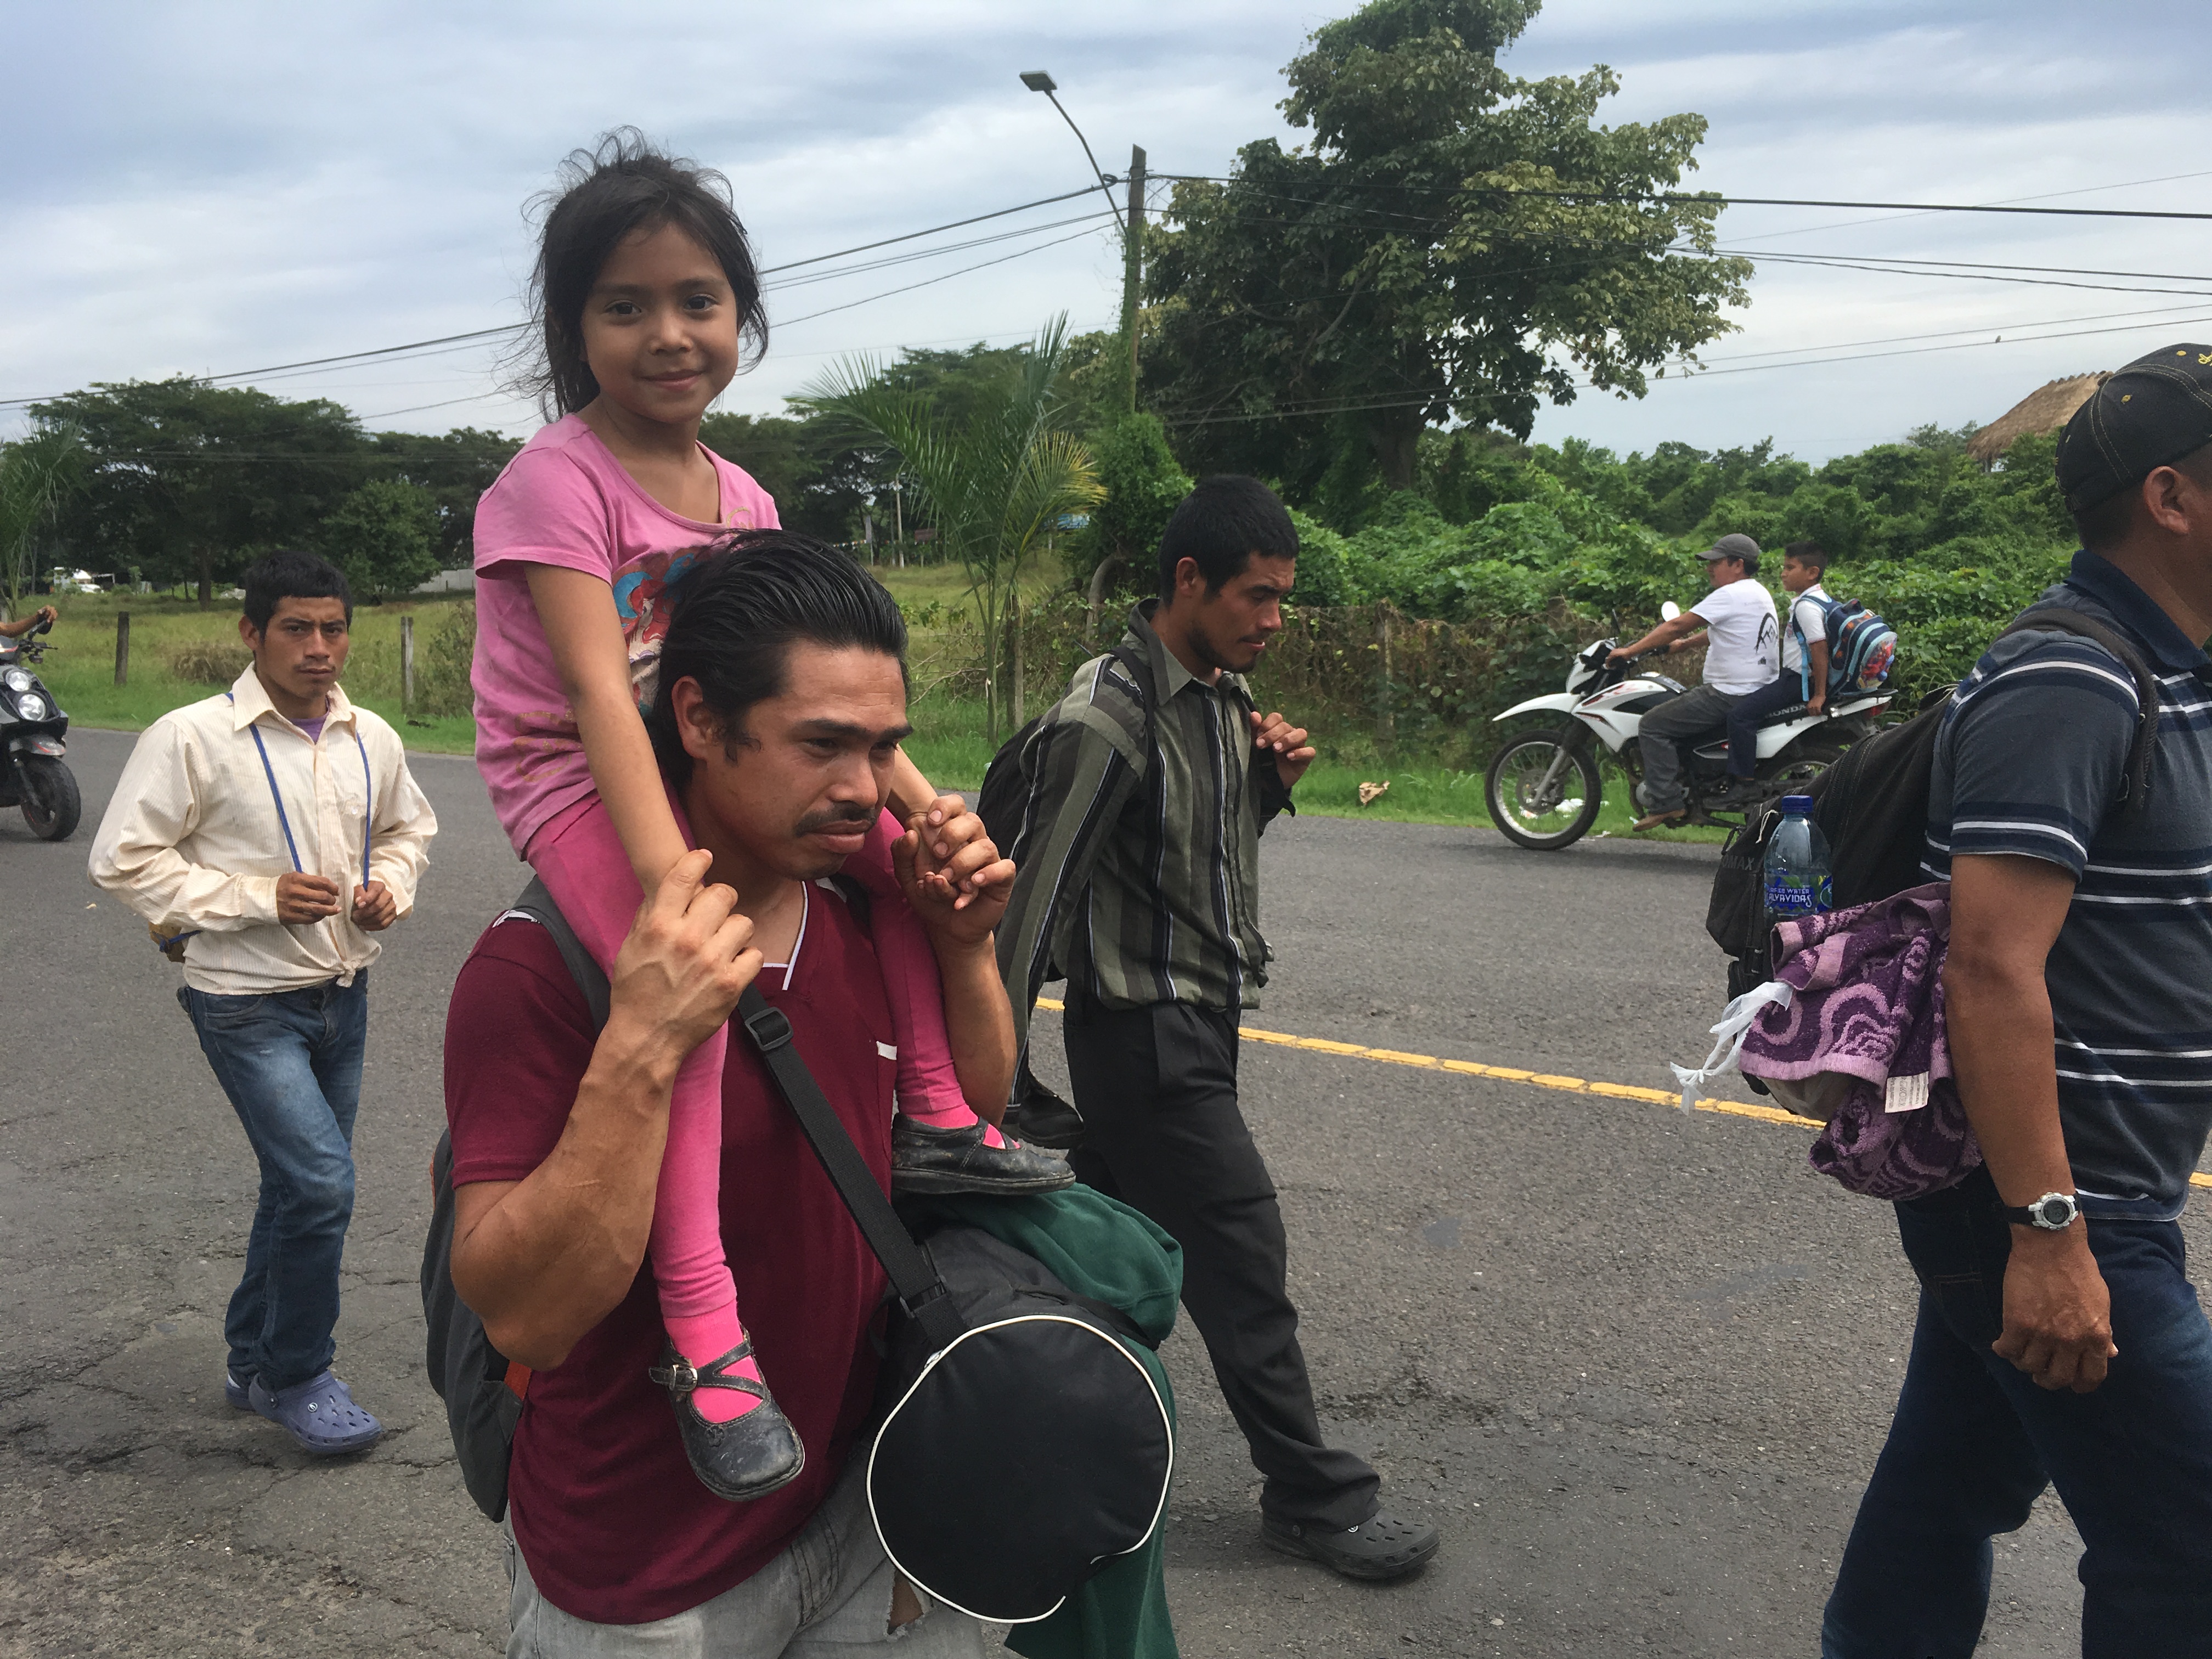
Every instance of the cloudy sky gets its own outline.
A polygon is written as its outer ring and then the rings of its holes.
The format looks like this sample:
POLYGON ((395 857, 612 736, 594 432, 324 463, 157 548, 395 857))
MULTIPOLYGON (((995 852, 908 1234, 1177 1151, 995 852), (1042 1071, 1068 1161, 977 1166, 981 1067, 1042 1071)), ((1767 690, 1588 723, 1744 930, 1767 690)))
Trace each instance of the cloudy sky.
MULTIPOLYGON (((531 252, 525 206, 568 149, 622 122, 727 173, 763 264, 774 267, 1081 188, 1088 175, 1077 141, 1017 72, 1047 68, 1109 172, 1142 143, 1155 172, 1220 173, 1242 143, 1279 134, 1280 70, 1313 27, 1346 9, 1261 0, 1129 0, 1089 9, 1006 0, 819 0, 809 6, 528 0, 329 4, 8 0, 0 21, 0 400, 55 394, 95 380, 248 371, 497 326, 517 319, 531 252)), ((1699 111, 1711 124, 1695 184, 1738 196, 2212 211, 2212 122, 2195 69, 2212 46, 2212 11, 2177 0, 2110 0, 2094 9, 2045 0, 1553 0, 1506 61, 1525 76, 1612 64, 1623 82, 1609 121, 1699 111)), ((1741 329, 1707 352, 1708 374, 1627 403, 1595 395, 1540 415, 1535 435, 1640 448, 1672 437, 1712 447, 1760 440, 1816 461, 1932 422, 1989 421, 2047 378, 2118 363, 2174 337, 2212 337, 2212 223, 1744 207, 1723 216, 1723 245, 1764 258, 1741 329), (1818 255, 2074 268, 2000 281, 1784 262, 1818 255)), ((1119 258, 1097 197, 1048 205, 829 266, 920 252, 924 258, 826 276, 811 265, 773 278, 771 352, 726 393, 723 407, 766 413, 842 352, 1021 338, 1060 310, 1079 328, 1111 325, 1118 312, 1119 258)), ((338 398, 377 428, 534 427, 531 408, 501 391, 495 350, 474 344, 430 354, 252 377, 273 393, 338 398)), ((0 436, 21 421, 0 401, 0 436)))

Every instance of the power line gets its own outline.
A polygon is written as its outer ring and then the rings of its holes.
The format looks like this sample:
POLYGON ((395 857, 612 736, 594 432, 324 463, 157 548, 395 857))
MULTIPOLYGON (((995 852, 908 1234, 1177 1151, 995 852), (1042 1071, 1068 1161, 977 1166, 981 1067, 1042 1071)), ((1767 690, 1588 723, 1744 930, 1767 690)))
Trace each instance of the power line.
POLYGON ((778 327, 787 327, 934 284, 976 270, 1021 258, 1095 234, 1091 228, 1067 236, 949 272, 795 318, 780 319, 778 327))
MULTIPOLYGON (((1720 375, 1836 365, 1893 357, 2106 335, 2212 321, 2212 313, 2201 313, 2160 323, 2139 322, 2106 327, 1984 340, 1978 339, 1899 350, 1855 353, 1850 356, 1808 358, 1786 362, 1747 363, 1737 368, 1698 371, 1677 376, 1675 384, 1720 375)), ((1261 411, 1192 416, 1161 415, 1164 422, 1176 427, 1285 418, 1310 418, 1327 415, 1424 406, 1452 398, 1449 388, 1391 398, 1362 400, 1359 393, 1340 401, 1312 400, 1308 404, 1261 411)), ((1596 383, 1587 379, 1576 381, 1579 387, 1589 390, 1596 383)), ((1834 350, 1838 347, 1807 347, 1804 351, 1834 350)))
MULTIPOLYGON (((530 326, 527 323, 516 323, 376 349, 195 378, 212 385, 360 361, 367 361, 512 335, 530 326)), ((845 257, 1090 194, 1093 187, 1087 187, 921 230, 763 270, 758 273, 763 276, 845 257)), ((71 395, 65 392, 42 396, 0 398, 0 409, 21 407, 71 395)))
MULTIPOLYGON (((1969 213, 2196 221, 2212 221, 2212 213, 2170 210, 2038 207, 2023 205, 1909 203, 1808 198, 1773 198, 1725 196, 1717 192, 1646 191, 1634 192, 1594 190, 1547 190, 1505 185, 1426 186, 1347 184, 1338 188, 1407 193, 1459 196, 1480 195, 1628 204, 1661 202, 1727 206, 1766 205, 1903 211, 1911 214, 1969 213)), ((1163 174, 1156 176, 1196 182, 1238 183, 1242 179, 1233 175, 1163 174)))

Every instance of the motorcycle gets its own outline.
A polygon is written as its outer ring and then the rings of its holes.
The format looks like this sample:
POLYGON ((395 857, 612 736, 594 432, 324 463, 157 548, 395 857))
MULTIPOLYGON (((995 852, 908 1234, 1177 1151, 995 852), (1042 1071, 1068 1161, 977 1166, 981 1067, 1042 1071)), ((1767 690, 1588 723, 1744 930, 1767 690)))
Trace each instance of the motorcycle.
POLYGON ((79 787, 64 759, 68 717, 30 665, 40 663, 48 647, 40 637, 52 629, 47 620, 18 640, 0 639, 0 807, 20 806, 29 830, 42 841, 58 842, 67 840, 77 828, 82 811, 79 787))
MULTIPOLYGON (((1538 850, 1560 850, 1582 838, 1595 823, 1603 802, 1597 747, 1601 743, 1632 780, 1632 797, 1639 812, 1650 810, 1644 790, 1639 733, 1642 717, 1688 688, 1662 674, 1641 670, 1643 657, 1610 661, 1617 641, 1605 638, 1584 648, 1573 658, 1563 692, 1526 701, 1494 717, 1498 722, 1541 711, 1571 716, 1563 726, 1510 737, 1495 755, 1486 775, 1485 795, 1492 822, 1513 843, 1538 850)), ((1717 799, 1729 788, 1725 736, 1701 743, 1685 756, 1682 775, 1687 811, 1680 823, 1735 826, 1768 800, 1800 789, 1841 756, 1847 744, 1873 732, 1875 718, 1892 700, 1886 690, 1832 696, 1823 714, 1800 702, 1761 719, 1753 781, 1761 789, 1758 800, 1725 805, 1717 799)), ((1671 601, 1662 611, 1669 621, 1681 612, 1671 601)))

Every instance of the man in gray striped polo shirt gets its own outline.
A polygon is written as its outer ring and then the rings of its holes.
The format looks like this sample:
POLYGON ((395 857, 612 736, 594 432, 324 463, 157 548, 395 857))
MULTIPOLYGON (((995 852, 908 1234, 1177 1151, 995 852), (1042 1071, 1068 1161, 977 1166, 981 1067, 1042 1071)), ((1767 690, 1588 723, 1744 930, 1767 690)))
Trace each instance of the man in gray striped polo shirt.
POLYGON ((2001 637, 1958 690, 1936 747, 1929 799, 1928 870, 1951 881, 1951 941, 1943 985, 1949 1052, 1985 1164, 1956 1188, 1897 1206, 1902 1241, 1923 1289, 1911 1358, 1889 1438, 1862 1504, 1823 1622, 1823 1659, 1970 1655, 1991 1592, 1991 1535, 2022 1526, 2038 1494, 2054 1482, 2084 1541, 2082 1650, 2088 1656, 2212 1655, 2212 1334, 2185 1269, 2181 1217, 2212 1121, 2212 665, 2198 643, 2212 632, 2212 348, 2191 344, 2156 351, 2114 374, 2071 420, 2057 453, 2058 480, 2083 542, 2068 577, 2036 604, 2073 611, 2117 635, 2156 681, 2155 747, 2139 799, 2126 764, 2144 712, 2133 665, 2092 638, 2042 630, 2001 637))
POLYGON ((1260 714, 1243 678, 1282 624, 1279 604, 1294 582, 1297 534, 1281 503, 1255 479, 1222 476, 1200 482, 1169 522, 1158 553, 1160 597, 1138 606, 1119 651, 1085 664, 1024 754, 1030 796, 1012 854, 1021 873, 998 933, 1000 964, 1023 1036, 1041 985, 1066 975, 1066 1049, 1087 1138, 1070 1159, 1082 1181, 1144 1212, 1183 1248, 1183 1303, 1206 1343, 1220 1386, 1265 1480, 1261 1502, 1264 1541, 1360 1579, 1389 1579, 1414 1571, 1435 1552, 1437 1530, 1379 1511, 1376 1474, 1356 1455, 1323 1445, 1286 1285, 1286 1240, 1273 1183, 1237 1106, 1238 1018, 1265 981, 1268 949, 1258 927, 1258 835, 1282 811, 1315 751, 1280 714, 1260 714))

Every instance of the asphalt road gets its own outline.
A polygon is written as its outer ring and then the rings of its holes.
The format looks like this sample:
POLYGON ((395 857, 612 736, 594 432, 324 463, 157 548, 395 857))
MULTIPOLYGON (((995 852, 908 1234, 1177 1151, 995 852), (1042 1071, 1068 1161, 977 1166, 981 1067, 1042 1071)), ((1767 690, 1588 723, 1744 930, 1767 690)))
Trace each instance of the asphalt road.
MULTIPOLYGON (((1267 1553, 1256 1540, 1255 1481, 1197 1345, 1180 1332, 1167 1348, 1184 1424, 1171 1526, 1171 1592, 1186 1655, 1811 1654, 1832 1566, 1891 1411, 1913 1295, 1885 1206, 1850 1198, 1806 1170, 1802 1129, 1248 1042, 1245 1101, 1282 1191, 1309 1356, 1328 1429, 1384 1472, 1386 1502, 1439 1523, 1444 1547, 1425 1574, 1395 1587, 1358 1587, 1267 1553)), ((422 1368, 416 1280, 439 1103, 444 992, 478 928, 522 883, 468 761, 416 759, 443 823, 418 906, 376 968, 339 1366, 392 1432, 358 1461, 315 1465, 273 1428, 223 1406, 220 1322, 255 1196, 252 1158, 173 998, 177 979, 130 914, 89 887, 82 861, 131 739, 90 731, 71 739, 88 819, 73 843, 49 847, 0 813, 0 1655, 455 1654, 492 1654, 504 1636, 504 1589, 494 1531, 466 1502, 422 1368)), ((1563 856, 1521 853, 1488 831, 1311 819, 1283 822, 1266 838, 1264 919, 1280 959, 1256 1027, 1611 1082, 1666 1086, 1666 1060, 1698 1057, 1719 1000, 1717 959, 1700 928, 1714 849, 1592 842, 1563 856)), ((1986 1655, 2017 1659, 2077 1651, 2074 1534, 2050 1504, 2002 1546, 1986 1655)), ((2190 1243, 2212 1244, 2193 1206, 2190 1243)))

